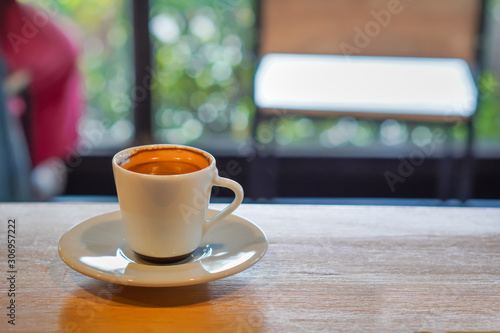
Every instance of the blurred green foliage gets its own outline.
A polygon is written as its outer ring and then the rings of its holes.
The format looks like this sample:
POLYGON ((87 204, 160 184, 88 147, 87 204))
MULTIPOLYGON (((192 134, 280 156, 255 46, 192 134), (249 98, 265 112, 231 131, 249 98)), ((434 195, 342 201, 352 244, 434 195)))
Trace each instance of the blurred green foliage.
POLYGON ((127 140, 132 135, 130 117, 130 92, 133 80, 132 51, 132 28, 128 1, 118 0, 25 0, 21 2, 31 5, 48 14, 53 20, 80 48, 79 66, 83 74, 84 86, 84 92, 86 99, 86 113, 81 125, 81 132, 85 132, 85 127, 89 126, 102 129, 107 140, 113 140, 118 142, 127 140))
POLYGON ((255 110, 252 93, 255 60, 253 51, 255 28, 253 1, 245 0, 218 0, 211 2, 196 0, 157 0, 151 2, 150 18, 150 26, 156 70, 162 78, 153 90, 154 120, 156 137, 159 141, 179 143, 214 140, 218 137, 235 141, 241 141, 248 138, 251 118, 255 110))
POLYGON ((500 105, 499 101, 500 99, 499 92, 500 84, 498 80, 492 72, 487 71, 482 74, 480 79, 479 90, 480 95, 479 102, 479 109, 475 121, 476 131, 479 139, 488 140, 500 140, 500 105))
MULTIPOLYGON (((256 34, 254 0, 217 0, 209 2, 198 0, 151 0, 149 25, 153 47, 154 78, 157 84, 152 85, 154 136, 158 142, 197 144, 211 142, 238 143, 248 139, 255 110, 253 99, 253 78, 256 62, 254 48, 256 34)), ((82 46, 81 69, 84 74, 87 102, 87 112, 82 127, 98 125, 108 130, 116 142, 123 142, 133 135, 133 127, 130 121, 131 99, 133 95, 132 32, 129 0, 26 0, 22 2, 36 5, 71 19, 76 25, 75 31, 82 46)), ((321 145, 330 148, 339 146, 368 147, 381 143, 387 146, 396 146, 411 142, 416 144, 428 142, 430 133, 439 125, 425 124, 415 125, 393 120, 379 121, 348 118, 334 119, 313 119, 296 117, 280 117, 257 128, 258 139, 263 143, 274 141, 283 146, 321 145)), ((500 146, 500 124, 499 83, 497 75, 487 70, 480 78, 480 108, 474 121, 479 142, 500 146)), ((466 131, 464 125, 456 125, 451 133, 459 141, 465 139, 466 131)), ((500 6, 500 0, 492 0, 490 4, 490 14, 500 6)))

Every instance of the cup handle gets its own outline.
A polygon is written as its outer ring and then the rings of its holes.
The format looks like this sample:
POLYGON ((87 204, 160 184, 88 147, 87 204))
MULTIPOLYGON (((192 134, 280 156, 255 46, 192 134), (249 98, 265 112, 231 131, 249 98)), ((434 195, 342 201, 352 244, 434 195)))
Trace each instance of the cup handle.
POLYGON ((235 197, 231 203, 225 208, 217 214, 205 222, 203 230, 204 235, 213 225, 233 212, 242 202, 244 195, 243 189, 240 184, 230 179, 221 177, 217 175, 216 176, 212 186, 226 187, 233 191, 235 195, 235 197))

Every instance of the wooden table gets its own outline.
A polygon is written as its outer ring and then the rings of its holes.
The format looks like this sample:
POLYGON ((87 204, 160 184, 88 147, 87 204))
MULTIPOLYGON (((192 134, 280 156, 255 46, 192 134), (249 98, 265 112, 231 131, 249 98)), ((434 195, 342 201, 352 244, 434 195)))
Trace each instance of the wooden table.
POLYGON ((0 204, 2 265, 0 291, 0 331, 41 332, 323 332, 344 331, 354 332, 479 331, 500 331, 500 209, 470 208, 264 205, 244 205, 237 209, 237 214, 257 223, 269 237, 269 250, 261 261, 246 271, 224 279, 196 286, 169 288, 145 288, 115 285, 90 278, 73 271, 62 262, 57 253, 58 241, 65 231, 82 220, 117 208, 116 204, 0 204), (16 326, 8 324, 8 308, 7 226, 9 218, 16 220, 16 326))

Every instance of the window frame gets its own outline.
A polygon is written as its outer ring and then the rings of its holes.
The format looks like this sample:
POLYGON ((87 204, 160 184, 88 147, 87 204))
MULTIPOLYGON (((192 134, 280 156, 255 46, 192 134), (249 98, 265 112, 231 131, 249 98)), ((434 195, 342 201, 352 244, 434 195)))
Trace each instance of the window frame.
MULTIPOLYGON (((434 198, 439 197, 435 176, 431 176, 440 166, 440 159, 431 156, 408 180, 405 184, 399 184, 406 189, 392 193, 380 186, 384 171, 397 168, 402 158, 393 155, 380 158, 363 156, 345 157, 278 156, 272 159, 253 160, 252 153, 233 153, 212 151, 217 158, 219 170, 225 171, 228 164, 236 161, 243 171, 231 176, 241 183, 248 193, 247 200, 262 201, 272 201, 273 197, 293 197, 297 196, 314 198, 337 197, 345 197, 434 198), (348 190, 343 191, 338 189, 330 192, 326 189, 324 178, 328 171, 334 175, 328 180, 334 186, 349 186, 348 190), (261 184, 268 185, 275 181, 278 185, 275 191, 270 191, 261 184), (296 191, 290 191, 289 187, 282 184, 297 183, 296 191), (264 182, 256 184, 255 179, 264 176, 264 182), (311 167, 318 166, 317 176, 311 171, 311 167), (372 188, 366 188, 367 184, 379 184, 372 188), (269 178, 269 173, 274 173, 274 179, 269 178), (352 170, 357 170, 358 174, 354 175, 352 170), (281 169, 286 172, 277 172, 281 169), (302 178, 299 182, 295 180, 302 178)), ((65 195, 116 195, 110 160, 116 149, 101 149, 88 156, 80 156, 78 166, 69 166, 69 181, 65 195), (94 187, 96 183, 100 184, 98 190, 94 187)), ((149 0, 132 0, 134 65, 134 87, 143 87, 151 77, 152 59, 151 55, 152 47, 149 31, 149 0)), ((142 89, 140 94, 134 90, 132 94, 132 115, 135 130, 132 143, 124 143, 124 145, 139 145, 153 143, 151 89, 142 89)), ((472 198, 489 199, 500 198, 500 193, 496 193, 494 183, 500 184, 500 174, 494 170, 500 170, 500 158, 480 157, 476 162, 475 183, 478 185, 473 193, 472 198)), ((476 70, 482 69, 482 60, 484 48, 484 37, 486 1, 482 2, 477 55, 480 60, 476 70)), ((260 30, 260 15, 256 15, 256 35, 260 30)), ((259 13, 261 6, 261 0, 256 0, 254 9, 259 13)), ((258 54, 259 41, 257 37, 254 50, 258 54)), ((457 182, 460 176, 456 175, 452 179, 457 182)), ((445 163, 456 163, 453 159, 445 163)))

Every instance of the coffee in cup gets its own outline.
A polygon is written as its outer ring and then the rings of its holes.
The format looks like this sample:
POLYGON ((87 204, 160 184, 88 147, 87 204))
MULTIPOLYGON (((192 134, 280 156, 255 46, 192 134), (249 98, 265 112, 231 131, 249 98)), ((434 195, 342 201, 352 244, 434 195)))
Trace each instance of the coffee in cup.
POLYGON ((203 154, 196 151, 177 147, 158 147, 141 150, 121 162, 120 166, 130 171, 138 173, 154 175, 173 175, 184 174, 199 171, 209 166, 210 160, 203 154))
POLYGON ((134 147, 120 151, 113 158, 112 162, 119 203, 128 244, 142 259, 158 262, 173 262, 186 259, 200 246, 203 235, 216 223, 233 212, 243 201, 243 190, 239 184, 229 179, 219 177, 215 164, 215 159, 211 154, 196 148, 179 145, 158 144, 134 147), (206 217, 212 186, 227 187, 235 193, 235 199, 226 208, 210 219, 206 217))

